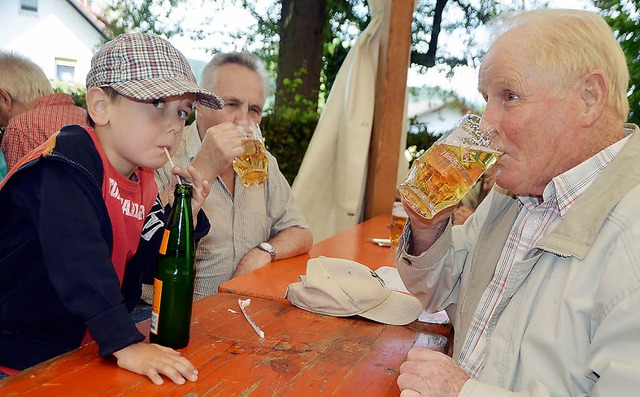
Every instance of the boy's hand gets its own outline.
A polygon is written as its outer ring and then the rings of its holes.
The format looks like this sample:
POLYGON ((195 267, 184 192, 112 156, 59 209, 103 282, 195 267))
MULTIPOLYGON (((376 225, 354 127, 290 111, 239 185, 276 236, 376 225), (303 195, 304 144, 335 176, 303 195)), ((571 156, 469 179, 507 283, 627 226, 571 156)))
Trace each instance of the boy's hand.
POLYGON ((198 378, 198 371, 189 361, 178 352, 172 349, 155 344, 151 344, 144 342, 140 342, 128 346, 112 354, 116 357, 118 366, 138 374, 147 376, 155 385, 162 385, 164 382, 161 375, 165 375, 175 383, 179 385, 183 384, 188 380, 194 383, 198 378))
MULTIPOLYGON (((192 204, 192 208, 194 223, 196 225, 197 215, 203 204, 211 189, 210 183, 202 177, 202 174, 192 166, 190 166, 185 170, 177 166, 172 169, 173 176, 172 177, 172 185, 176 185, 177 181, 176 175, 179 175, 182 181, 191 184, 193 188, 192 204)), ((173 203, 173 191, 170 191, 169 198, 169 202, 173 203)))

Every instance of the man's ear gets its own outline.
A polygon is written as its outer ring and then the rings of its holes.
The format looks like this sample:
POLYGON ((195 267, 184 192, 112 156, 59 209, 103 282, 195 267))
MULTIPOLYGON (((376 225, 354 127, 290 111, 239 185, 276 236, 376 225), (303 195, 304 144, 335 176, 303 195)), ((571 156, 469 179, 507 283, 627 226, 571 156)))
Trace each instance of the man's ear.
POLYGON ((609 80, 604 76, 603 72, 597 70, 589 73, 583 80, 581 89, 582 95, 582 100, 584 105, 582 117, 583 117, 583 122, 586 127, 591 127, 598 121, 602 114, 608 103, 609 89, 609 80))
POLYGON ((11 114, 14 104, 13 100, 11 96, 5 89, 1 88, 0 89, 0 112, 9 115, 9 118, 11 118, 11 114))
POLYGON ((87 111, 96 125, 105 126, 109 121, 110 97, 99 87, 93 86, 87 91, 86 100, 87 111))

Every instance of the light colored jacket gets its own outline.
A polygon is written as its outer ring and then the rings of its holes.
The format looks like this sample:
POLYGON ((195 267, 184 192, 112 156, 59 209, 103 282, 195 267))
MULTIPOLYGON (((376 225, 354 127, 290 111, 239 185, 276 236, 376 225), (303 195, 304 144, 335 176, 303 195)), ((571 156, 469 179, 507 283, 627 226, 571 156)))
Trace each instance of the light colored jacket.
MULTIPOLYGON (((636 125, 626 125, 626 131, 635 133, 616 157, 573 205, 556 228, 543 239, 525 260, 515 265, 505 290, 512 298, 498 317, 488 341, 485 365, 476 378, 466 383, 459 396, 639 396, 640 391, 640 135, 636 125)), ((410 232, 408 227, 400 242, 398 269, 408 289, 418 297, 429 311, 447 310, 455 328, 454 359, 458 358, 477 304, 491 279, 505 242, 519 210, 519 200, 495 188, 464 226, 449 227, 428 251, 417 257, 406 254, 405 243, 410 232)))

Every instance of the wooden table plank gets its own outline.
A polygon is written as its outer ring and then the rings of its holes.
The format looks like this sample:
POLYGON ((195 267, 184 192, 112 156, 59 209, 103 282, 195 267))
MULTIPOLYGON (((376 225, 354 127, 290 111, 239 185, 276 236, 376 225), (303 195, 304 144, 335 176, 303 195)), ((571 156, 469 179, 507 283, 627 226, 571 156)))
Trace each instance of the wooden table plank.
POLYGON ((443 335, 426 334, 414 326, 392 326, 356 318, 339 318, 311 313, 279 301, 253 298, 246 311, 265 333, 265 338, 261 339, 241 314, 231 313, 228 308, 240 312, 236 295, 221 293, 196 301, 194 307, 190 345, 179 351, 198 368, 200 374, 197 382, 178 386, 166 379, 164 385, 156 386, 145 377, 118 368, 114 361, 98 358, 96 344, 92 343, 0 381, 0 395, 5 396, 192 396, 357 396, 361 395, 382 396, 397 396, 399 392, 396 383, 399 367, 411 346, 428 344, 436 350, 446 350, 447 340, 443 335))

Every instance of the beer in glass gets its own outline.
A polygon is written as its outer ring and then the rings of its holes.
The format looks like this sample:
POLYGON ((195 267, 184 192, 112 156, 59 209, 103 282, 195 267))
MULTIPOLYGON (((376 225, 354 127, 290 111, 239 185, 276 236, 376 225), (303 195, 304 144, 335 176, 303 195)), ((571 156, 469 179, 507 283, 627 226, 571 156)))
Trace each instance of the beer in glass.
POLYGON ((466 115, 459 121, 414 162, 406 180, 400 184, 398 190, 403 200, 417 213, 426 219, 430 219, 438 212, 459 202, 485 171, 497 161, 502 153, 496 150, 494 139, 497 133, 493 126, 476 115, 466 115))
POLYGON ((408 216, 405 210, 401 201, 395 201, 392 208, 392 219, 390 229, 390 245, 393 250, 396 250, 398 246, 398 241, 403 231, 405 225, 407 221, 408 216))
POLYGON ((264 146, 263 139, 259 126, 255 124, 250 125, 238 124, 237 128, 242 140, 243 153, 240 157, 233 160, 233 167, 241 182, 244 186, 259 185, 265 182, 268 177, 268 159, 266 155, 266 150, 264 146))

